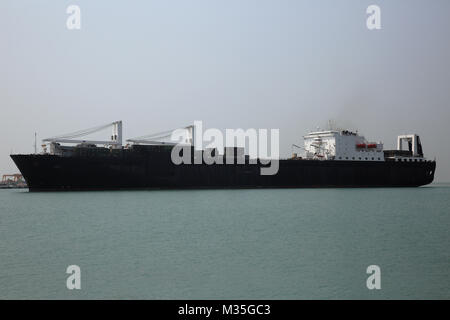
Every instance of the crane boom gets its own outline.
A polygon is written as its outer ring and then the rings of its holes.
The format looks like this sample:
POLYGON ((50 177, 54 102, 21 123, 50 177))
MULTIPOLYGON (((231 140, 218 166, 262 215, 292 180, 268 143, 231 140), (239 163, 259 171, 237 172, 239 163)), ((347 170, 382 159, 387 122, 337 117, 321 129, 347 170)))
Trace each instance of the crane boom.
POLYGON ((43 142, 58 143, 81 143, 100 144, 116 146, 122 146, 122 121, 116 121, 114 122, 100 126, 63 135, 44 139, 43 142), (97 140, 88 140, 72 139, 85 136, 108 128, 108 127, 112 127, 112 133, 111 140, 107 141, 97 140))

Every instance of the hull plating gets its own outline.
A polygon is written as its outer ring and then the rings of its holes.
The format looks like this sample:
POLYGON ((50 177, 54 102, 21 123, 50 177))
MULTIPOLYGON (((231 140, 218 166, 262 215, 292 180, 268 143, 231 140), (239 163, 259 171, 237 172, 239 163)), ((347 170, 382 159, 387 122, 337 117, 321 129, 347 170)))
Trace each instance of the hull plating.
POLYGON ((119 153, 114 155, 65 157, 54 155, 11 155, 13 160, 23 175, 31 191, 78 190, 151 189, 225 188, 292 188, 325 187, 416 187, 433 182, 436 162, 406 162, 334 161, 304 160, 280 160, 278 174, 270 176, 260 176, 260 166, 252 164, 218 165, 173 165, 170 159, 170 154, 119 153))

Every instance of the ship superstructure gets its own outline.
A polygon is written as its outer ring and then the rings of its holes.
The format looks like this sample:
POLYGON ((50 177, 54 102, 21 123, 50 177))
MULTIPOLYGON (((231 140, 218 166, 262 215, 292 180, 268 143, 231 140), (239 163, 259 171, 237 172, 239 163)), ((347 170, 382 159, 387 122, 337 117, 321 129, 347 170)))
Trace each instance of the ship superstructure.
POLYGON ((383 142, 377 142, 369 141, 363 136, 348 130, 328 130, 312 132, 304 136, 305 159, 324 160, 357 161, 385 161, 385 160, 421 162, 426 161, 423 152, 420 137, 416 134, 399 135, 397 138, 397 150, 383 150, 383 142))
POLYGON ((364 137, 356 133, 346 130, 330 130, 328 131, 322 131, 312 132, 304 136, 304 141, 306 156, 307 159, 343 160, 374 161, 384 161, 383 145, 380 141, 379 143, 367 141, 364 137))

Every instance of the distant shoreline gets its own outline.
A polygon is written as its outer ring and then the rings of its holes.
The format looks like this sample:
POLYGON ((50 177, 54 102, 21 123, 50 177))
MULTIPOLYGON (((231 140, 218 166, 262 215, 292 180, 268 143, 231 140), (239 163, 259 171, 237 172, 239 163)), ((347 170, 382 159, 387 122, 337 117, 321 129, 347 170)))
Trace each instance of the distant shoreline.
POLYGON ((0 189, 26 189, 29 187, 27 186, 16 186, 4 185, 0 185, 0 189))

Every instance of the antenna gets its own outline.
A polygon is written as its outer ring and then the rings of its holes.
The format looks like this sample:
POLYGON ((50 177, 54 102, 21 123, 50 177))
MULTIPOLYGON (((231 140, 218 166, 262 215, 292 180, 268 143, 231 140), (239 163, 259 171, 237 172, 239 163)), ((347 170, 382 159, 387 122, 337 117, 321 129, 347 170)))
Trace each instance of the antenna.
POLYGON ((34 138, 34 153, 37 154, 37 134, 35 131, 34 138))

